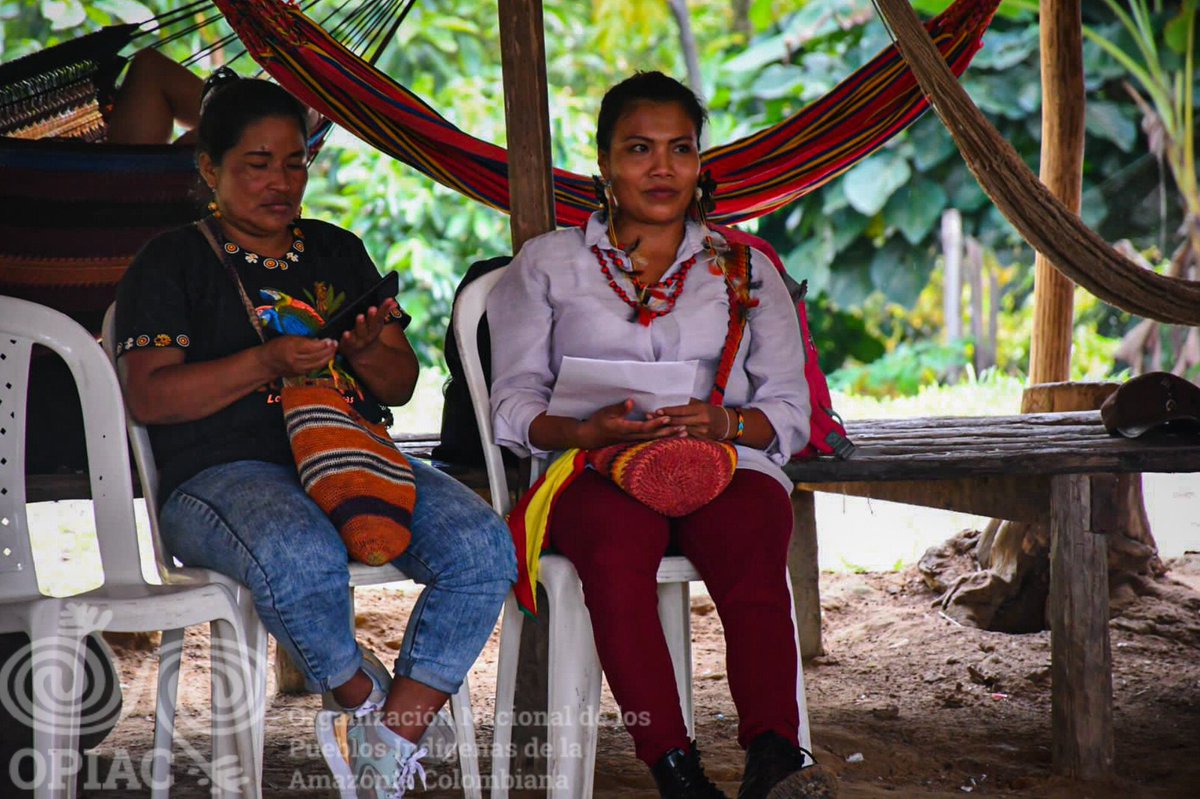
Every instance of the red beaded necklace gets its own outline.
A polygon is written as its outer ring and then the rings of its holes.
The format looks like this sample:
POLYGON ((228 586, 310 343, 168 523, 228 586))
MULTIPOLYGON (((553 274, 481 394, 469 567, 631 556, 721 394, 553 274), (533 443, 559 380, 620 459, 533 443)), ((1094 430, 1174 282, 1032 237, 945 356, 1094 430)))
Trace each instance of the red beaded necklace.
POLYGON ((616 268, 622 271, 629 278, 637 292, 637 299, 632 298, 616 280, 605 258, 604 251, 597 245, 593 245, 591 249, 599 264, 601 270, 609 285, 620 299, 635 310, 633 319, 643 326, 648 326, 657 318, 670 313, 683 289, 686 276, 697 259, 696 254, 684 261, 673 275, 657 283, 644 284, 634 275, 625 270, 619 255, 613 250, 609 251, 608 258, 616 268), (649 306, 652 301, 656 303, 656 307, 649 306))

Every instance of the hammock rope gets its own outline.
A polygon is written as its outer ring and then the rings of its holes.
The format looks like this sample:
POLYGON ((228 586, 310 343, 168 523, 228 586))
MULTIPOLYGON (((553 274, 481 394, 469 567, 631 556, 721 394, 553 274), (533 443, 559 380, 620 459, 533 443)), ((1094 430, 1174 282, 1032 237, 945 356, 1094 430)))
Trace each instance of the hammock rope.
POLYGON ((963 157, 985 193, 1031 246, 1045 255, 1059 271, 1103 301, 1137 315, 1171 324, 1200 325, 1200 281, 1163 276, 1124 257, 1059 201, 1021 159, 1009 142, 995 129, 949 71, 906 0, 875 0, 910 68, 955 141, 963 157))
MULTIPOLYGON (((506 150, 461 131, 417 96, 347 49, 293 3, 273 0, 215 0, 251 55, 272 77, 294 95, 369 144, 451 188, 493 208, 507 212, 510 205, 506 150)), ((713 221, 730 224, 772 212, 828 182, 873 152, 929 108, 919 86, 895 46, 889 47, 824 96, 778 124, 733 143, 704 151, 703 161, 718 183, 713 221)), ((978 50, 999 0, 958 0, 926 25, 948 71, 960 76, 978 50)), ((581 224, 597 207, 591 178, 555 168, 556 221, 563 226, 581 224)))

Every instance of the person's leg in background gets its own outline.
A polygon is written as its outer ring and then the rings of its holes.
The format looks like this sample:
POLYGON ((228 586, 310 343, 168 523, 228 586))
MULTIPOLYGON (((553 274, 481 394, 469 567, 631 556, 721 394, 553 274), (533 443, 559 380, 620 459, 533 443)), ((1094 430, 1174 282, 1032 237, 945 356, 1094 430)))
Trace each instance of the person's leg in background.
POLYGON ((108 127, 108 142, 114 144, 163 144, 171 142, 176 124, 188 131, 179 141, 190 141, 190 133, 198 126, 203 80, 188 69, 154 49, 146 48, 134 54, 106 119, 108 127))

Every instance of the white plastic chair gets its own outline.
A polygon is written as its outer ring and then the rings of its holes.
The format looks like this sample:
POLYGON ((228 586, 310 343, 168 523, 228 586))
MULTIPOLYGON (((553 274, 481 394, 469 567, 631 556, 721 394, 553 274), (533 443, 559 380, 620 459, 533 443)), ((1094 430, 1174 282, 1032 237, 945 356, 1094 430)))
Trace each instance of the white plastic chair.
POLYGON ((261 795, 252 732, 254 711, 243 614, 230 590, 205 570, 170 568, 156 536, 151 536, 151 553, 159 584, 145 580, 135 520, 132 479, 125 438, 122 396, 114 370, 92 335, 66 316, 47 307, 10 297, 0 297, 0 573, 0 632, 26 631, 32 642, 34 746, 46 767, 35 788, 36 797, 74 797, 78 764, 68 761, 76 750, 80 727, 83 638, 94 629, 125 632, 178 631, 195 624, 210 623, 212 642, 213 792, 220 797, 261 795), (83 413, 93 509, 104 582, 100 588, 59 599, 40 594, 25 504, 25 436, 27 395, 32 345, 47 346, 67 363, 78 389, 83 413))
MULTIPOLYGON (((553 799, 590 799, 593 793, 598 717, 602 673, 578 574, 567 558, 548 553, 541 558, 539 576, 550 610, 547 717, 549 742, 548 795, 553 799)), ((483 373, 477 336, 487 297, 507 267, 501 267, 480 277, 462 289, 453 306, 453 327, 480 435, 494 509, 504 517, 512 509, 500 448, 495 444, 489 401, 489 386, 483 373)), ((658 611, 674 666, 676 682, 689 737, 694 736, 689 582, 702 579, 687 557, 666 556, 658 569, 658 611)), ((523 616, 512 593, 505 601, 498 665, 491 799, 506 799, 510 780, 511 725, 523 616)), ((801 722, 800 745, 811 748, 802 671, 797 672, 797 696, 801 722)))
MULTIPOLYGON (((249 589, 228 577, 211 571, 214 581, 225 585, 235 596, 244 619, 255 693, 254 742, 258 772, 262 770, 268 664, 268 633, 258 617, 249 589)), ((171 762, 170 751, 176 709, 175 705, 182 638, 182 630, 177 633, 164 633, 160 660, 158 701, 155 735, 155 751, 166 755, 155 757, 152 767, 155 786, 168 786, 171 762)), ((480 799, 481 793, 476 736, 468 680, 464 681, 460 689, 450 700, 460 770, 465 798, 480 799)), ((128 436, 137 467, 153 535, 158 540, 159 532, 155 498, 158 491, 158 473, 147 429, 126 413, 128 436)), ((376 567, 352 561, 349 565, 351 597, 354 588, 409 581, 409 577, 391 563, 376 567)), ((115 362, 115 303, 107 308, 102 327, 102 343, 107 356, 115 362)), ((343 799, 357 799, 353 785, 342 789, 343 799)), ((151 799, 166 799, 166 787, 159 791, 156 787, 151 799)), ((349 625, 354 628, 354 611, 352 602, 349 615, 349 625)))

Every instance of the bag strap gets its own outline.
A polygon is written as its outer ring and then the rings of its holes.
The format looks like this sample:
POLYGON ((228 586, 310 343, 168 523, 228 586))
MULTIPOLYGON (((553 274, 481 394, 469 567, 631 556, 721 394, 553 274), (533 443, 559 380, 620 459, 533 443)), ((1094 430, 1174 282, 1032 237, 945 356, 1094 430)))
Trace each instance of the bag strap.
POLYGON ((257 314, 232 261, 219 242, 222 237, 215 227, 215 222, 210 218, 194 222, 195 226, 208 242, 214 253, 221 262, 227 273, 237 290, 249 320, 260 340, 265 344, 265 337, 257 314))
POLYGON ((750 309, 758 304, 750 295, 752 271, 750 247, 740 243, 730 243, 724 271, 727 295, 729 300, 729 323, 727 333, 709 399, 710 405, 723 406, 726 386, 743 338, 750 309))

